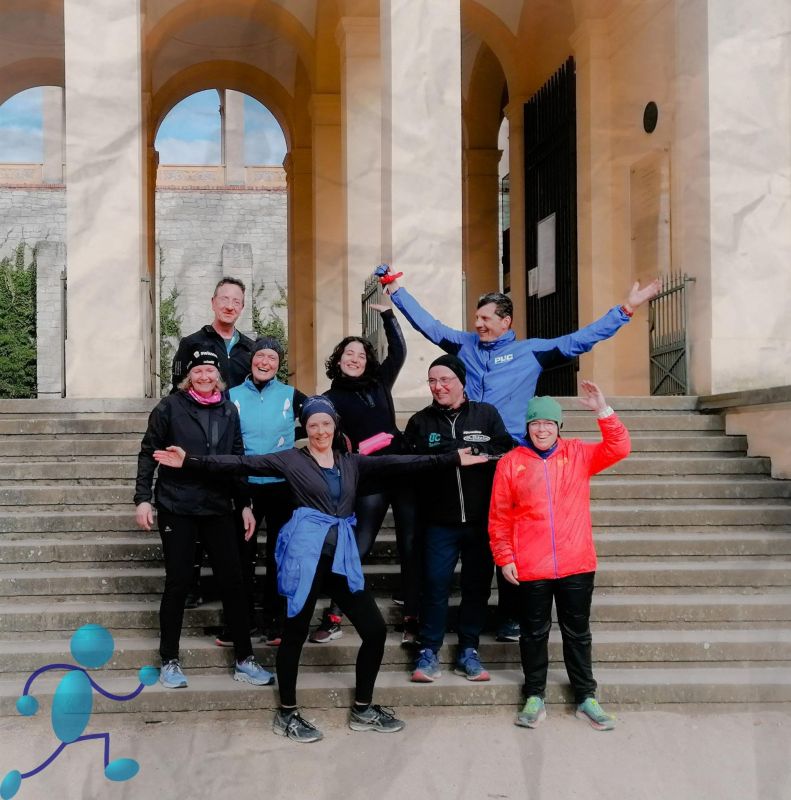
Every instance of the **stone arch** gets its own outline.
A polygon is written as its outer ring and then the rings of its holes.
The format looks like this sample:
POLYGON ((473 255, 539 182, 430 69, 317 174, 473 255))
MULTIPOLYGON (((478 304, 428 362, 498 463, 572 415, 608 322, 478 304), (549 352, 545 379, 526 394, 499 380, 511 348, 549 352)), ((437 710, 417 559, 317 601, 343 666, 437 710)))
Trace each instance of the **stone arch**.
POLYGON ((208 3, 204 0, 184 0, 155 23, 146 36, 146 46, 149 62, 153 63, 168 40, 186 25, 194 22, 221 16, 235 16, 264 25, 280 35, 294 47, 300 60, 304 63, 311 78, 314 74, 314 39, 300 22, 286 9, 285 5, 268 0, 259 0, 252 4, 247 0, 222 0, 222 2, 208 3))
POLYGON ((187 68, 171 77, 152 98, 149 133, 149 142, 153 145, 159 127, 166 116, 180 101, 196 92, 208 89, 230 89, 244 93, 256 99, 269 109, 281 127, 289 150, 294 145, 296 120, 293 99, 279 82, 266 73, 252 66, 237 61, 208 61, 187 68))
POLYGON ((17 61, 0 69, 0 104, 22 91, 40 86, 58 86, 62 88, 65 86, 64 67, 64 61, 53 58, 37 58, 17 61))

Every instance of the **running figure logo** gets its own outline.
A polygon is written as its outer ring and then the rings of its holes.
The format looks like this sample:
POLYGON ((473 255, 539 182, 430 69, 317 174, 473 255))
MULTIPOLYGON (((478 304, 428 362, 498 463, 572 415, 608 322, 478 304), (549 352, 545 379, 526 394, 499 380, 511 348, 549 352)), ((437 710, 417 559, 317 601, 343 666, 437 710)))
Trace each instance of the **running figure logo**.
POLYGON ((115 695, 100 687, 88 674, 85 668, 95 669, 105 665, 114 654, 114 641, 109 631, 101 625, 89 624, 78 628, 71 637, 70 648, 72 656, 80 666, 63 663, 50 664, 36 670, 26 681, 22 695, 16 703, 17 711, 24 716, 33 716, 38 712, 39 704, 35 697, 29 693, 33 682, 43 673, 54 670, 66 670, 67 674, 59 681, 52 700, 51 718, 54 734, 61 743, 51 755, 38 766, 24 773, 14 769, 6 774, 0 785, 0 799, 9 800, 16 795, 23 780, 31 778, 43 770, 57 758, 67 745, 80 741, 97 740, 104 741, 104 774, 111 781, 127 781, 139 772, 139 762, 129 758, 120 758, 110 761, 110 732, 82 735, 90 720, 93 704, 93 689, 112 701, 129 701, 138 696, 146 686, 154 685, 158 678, 159 670, 152 666, 141 667, 138 674, 140 685, 128 695, 115 695))

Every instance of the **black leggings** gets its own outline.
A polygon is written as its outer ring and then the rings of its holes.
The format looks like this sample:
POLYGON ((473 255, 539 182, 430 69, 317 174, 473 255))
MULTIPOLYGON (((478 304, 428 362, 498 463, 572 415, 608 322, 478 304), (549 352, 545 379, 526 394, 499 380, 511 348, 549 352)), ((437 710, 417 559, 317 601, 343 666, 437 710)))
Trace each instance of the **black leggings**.
MULTIPOLYGON (((396 536, 396 541, 401 569, 401 589, 404 602, 404 616, 417 617, 420 605, 420 549, 418 545, 418 530, 419 526, 416 501, 412 486, 405 485, 391 491, 365 495, 358 495, 355 507, 357 522, 355 529, 355 536, 362 562, 369 555, 384 520, 388 507, 392 505, 396 536)), ((332 606, 338 605, 333 597, 332 606)))
POLYGON ((219 588, 225 618, 234 642, 236 659, 241 661, 252 654, 247 611, 238 548, 234 540, 236 533, 233 515, 212 516, 178 515, 159 508, 157 518, 162 544, 165 567, 165 586, 160 605, 160 654, 163 661, 178 658, 185 600, 193 580, 193 561, 196 539, 200 539, 208 555, 219 588))
POLYGON ((386 625, 371 593, 367 588, 353 594, 349 589, 346 577, 331 572, 333 557, 329 555, 322 555, 318 563, 313 583, 302 610, 296 616, 287 618, 283 628, 282 642, 277 653, 276 666, 281 706, 296 706, 296 685, 301 652, 308 635, 311 621, 320 590, 328 591, 336 600, 355 628, 362 641, 356 660, 356 687, 355 700, 361 703, 370 703, 376 678, 382 661, 386 637, 386 625))

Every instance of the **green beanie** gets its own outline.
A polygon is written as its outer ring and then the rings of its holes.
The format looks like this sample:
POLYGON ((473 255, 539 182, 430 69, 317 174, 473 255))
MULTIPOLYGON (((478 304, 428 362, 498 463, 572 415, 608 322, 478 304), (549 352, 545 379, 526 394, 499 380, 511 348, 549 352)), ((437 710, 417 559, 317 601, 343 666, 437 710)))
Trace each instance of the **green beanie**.
POLYGON ((540 420, 548 420, 556 422, 559 428, 562 424, 563 418, 562 409, 560 405, 556 400, 549 396, 536 396, 531 399, 528 404, 526 422, 528 425, 531 421, 540 420))

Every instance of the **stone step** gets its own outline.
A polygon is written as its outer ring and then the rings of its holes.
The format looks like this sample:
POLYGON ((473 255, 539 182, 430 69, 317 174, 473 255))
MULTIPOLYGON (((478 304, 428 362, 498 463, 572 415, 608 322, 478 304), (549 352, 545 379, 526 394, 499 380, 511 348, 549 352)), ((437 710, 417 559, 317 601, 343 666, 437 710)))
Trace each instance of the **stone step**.
MULTIPOLYGON (((640 561, 632 559, 602 561, 597 568, 596 583, 599 588, 627 588, 632 589, 702 587, 726 588, 735 587, 783 587, 791 584, 791 559, 776 558, 665 560, 640 561)), ((158 594, 164 589, 164 570, 158 566, 145 566, 135 564, 103 564, 92 567, 84 565, 0 565, 0 597, 64 596, 130 594, 158 594)), ((397 590, 400 580, 400 566, 391 564, 367 564, 363 567, 369 587, 377 591, 397 590)), ((204 568, 202 579, 207 591, 213 592, 214 580, 210 570, 204 568)), ((266 568, 258 566, 257 573, 263 575, 266 568)))
MULTIPOLYGON (((597 501, 592 504, 592 518, 594 526, 604 528, 611 526, 667 526, 692 525, 764 527, 791 524, 791 504, 778 503, 760 499, 735 502, 722 502, 657 504, 646 501, 616 505, 611 501, 597 501)), ((56 511, 8 511, 0 512, 0 533, 38 533, 84 531, 137 531, 131 506, 128 511, 79 510, 66 512, 56 511)))
MULTIPOLYGON (((148 418, 146 414, 113 415, 99 414, 88 415, 12 417, 0 414, 0 435, 25 437, 102 434, 135 435, 140 438, 146 430, 148 418)), ((725 426, 720 415, 703 415, 695 413, 671 412, 648 414, 643 412, 625 411, 620 415, 633 434, 645 431, 667 431, 671 432, 690 431, 723 431, 725 426)), ((599 432, 597 421, 590 413, 567 413, 564 417, 564 435, 568 436, 583 432, 599 432)), ((399 413, 405 426, 411 414, 399 413)))
MULTIPOLYGON (((737 703, 791 702, 791 671, 782 667, 751 667, 713 666, 708 664, 701 667, 636 669, 600 666, 596 670, 600 699, 604 704, 737 703)), ((94 709, 98 713, 160 713, 177 711, 274 709, 279 701, 275 687, 253 687, 233 681, 229 674, 207 675, 188 671, 189 687, 178 691, 168 690, 157 684, 144 690, 133 702, 119 703, 96 695, 94 709)), ((398 709, 401 716, 409 717, 404 711, 411 706, 463 706, 520 705, 523 679, 520 670, 492 670, 491 682, 473 683, 446 672, 438 682, 431 684, 413 684, 404 670, 381 672, 377 681, 375 698, 378 703, 398 709)), ((352 703, 354 678, 350 672, 305 672, 300 674, 298 693, 301 708, 347 708, 352 703)), ((130 670, 126 676, 105 675, 99 670, 91 673, 104 689, 115 694, 129 693, 138 686, 137 670, 130 670)), ((15 705, 23 685, 22 679, 0 679, 0 716, 17 716, 15 705)), ((547 702, 568 704, 571 700, 564 670, 551 668, 548 675, 547 702)), ((49 706, 61 674, 46 674, 36 681, 33 692, 44 708, 49 706)))
MULTIPOLYGON (((110 460, 94 457, 83 457, 79 459, 68 457, 58 460, 52 457, 28 458, 21 462, 18 458, 0 459, 0 485, 42 481, 49 484, 54 482, 123 481, 134 481, 136 473, 136 459, 130 455, 110 460)), ((602 475, 681 477, 687 475, 756 475, 769 476, 771 463, 768 458, 748 457, 734 453, 682 455, 657 455, 636 453, 608 470, 602 475)))
MULTIPOLYGON (((791 593, 780 591, 759 594, 730 590, 724 593, 635 591, 615 593, 597 590, 591 612, 591 622, 630 628, 659 627, 699 628, 744 627, 756 628, 775 627, 791 627, 791 593)), ((159 596, 107 596, 97 595, 94 599, 37 597, 0 599, 0 633, 38 633, 52 631, 73 631, 87 622, 101 624, 111 630, 159 630, 159 596)), ((220 604, 215 601, 184 612, 184 632, 222 625, 220 604)), ((388 626, 400 623, 402 611, 386 598, 378 597, 377 602, 388 626)), ((451 597, 451 609, 458 606, 458 597, 451 597)), ((496 604, 496 591, 490 600, 490 611, 496 604)), ((317 608, 324 607, 321 600, 317 608)))
MULTIPOLYGON (((664 529, 645 528, 634 531, 595 531, 596 550, 600 557, 675 557, 684 556, 733 557, 791 555, 791 530, 720 530, 713 528, 675 532, 664 529)), ((0 538, 0 564, 92 563, 98 566, 110 562, 137 562, 160 563, 162 558, 159 538, 141 532, 131 535, 123 533, 98 535, 92 532, 43 537, 24 534, 6 534, 0 538)), ((388 527, 380 531, 368 561, 373 562, 398 560, 395 533, 388 527)), ((265 533, 261 533, 259 545, 259 557, 263 562, 265 533)))
POLYGON ((79 457, 96 456, 136 456, 140 449, 140 441, 133 439, 104 438, 90 439, 86 437, 57 439, 50 437, 38 439, 6 437, 0 440, 0 457, 9 458, 14 457, 19 458, 65 456, 79 457))
MULTIPOLYGON (((591 483, 591 496, 593 500, 652 499, 730 499, 791 498, 791 480, 777 480, 762 476, 709 476, 705 478, 664 479, 657 476, 645 477, 596 476, 591 483)), ((99 486, 61 481, 57 483, 36 483, 22 482, 18 485, 0 484, 0 510, 12 510, 17 506, 39 507, 44 506, 56 506, 59 511, 74 505, 121 505, 130 507, 135 485, 132 481, 99 486)))
MULTIPOLYGON (((596 627, 594 631, 594 661, 600 664, 641 663, 770 662, 791 658, 791 630, 774 628, 757 630, 657 629, 638 631, 596 627)), ((56 639, 0 639, 0 674, 31 672, 47 663, 74 662, 69 650, 69 636, 62 636, 56 639)), ((345 624, 343 637, 323 645, 305 644, 299 665, 303 671, 353 669, 361 641, 351 627, 345 624)), ((147 636, 114 636, 115 656, 103 670, 133 670, 146 663, 158 664, 158 635, 153 631, 147 636)), ((227 669, 233 666, 233 648, 217 647, 212 636, 182 636, 180 658, 191 669, 227 669)), ((482 660, 488 668, 520 667, 518 643, 498 643, 491 633, 481 636, 479 651, 482 660)), ((385 669, 400 668, 407 672, 413 664, 415 649, 401 645, 401 633, 389 633, 382 663, 385 669)), ((563 666, 561 635, 555 626, 550 634, 549 657, 553 664, 563 666)), ((274 668, 277 649, 253 642, 258 660, 270 669, 274 668)), ((455 634, 448 633, 448 641, 439 653, 440 663, 451 668, 456 655, 455 634)))

